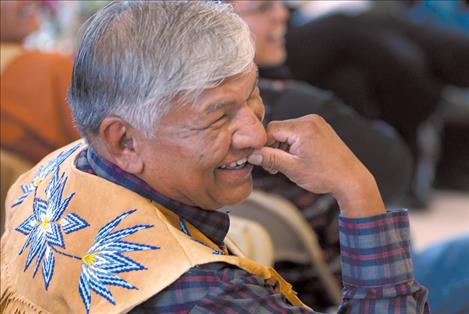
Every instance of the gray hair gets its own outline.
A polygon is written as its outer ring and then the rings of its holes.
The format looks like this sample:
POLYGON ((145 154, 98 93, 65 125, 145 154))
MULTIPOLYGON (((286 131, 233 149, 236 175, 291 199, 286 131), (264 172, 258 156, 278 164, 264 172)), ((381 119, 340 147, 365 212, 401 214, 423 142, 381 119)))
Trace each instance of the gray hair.
POLYGON ((144 133, 146 137, 152 137, 162 116, 167 113, 176 98, 193 102, 204 89, 216 87, 229 77, 248 72, 254 57, 254 47, 249 28, 241 18, 233 12, 231 5, 221 3, 201 1, 126 1, 111 3, 94 15, 90 20, 85 30, 75 61, 69 97, 75 123, 84 137, 98 133, 100 125, 104 118, 111 115, 118 116, 144 133))

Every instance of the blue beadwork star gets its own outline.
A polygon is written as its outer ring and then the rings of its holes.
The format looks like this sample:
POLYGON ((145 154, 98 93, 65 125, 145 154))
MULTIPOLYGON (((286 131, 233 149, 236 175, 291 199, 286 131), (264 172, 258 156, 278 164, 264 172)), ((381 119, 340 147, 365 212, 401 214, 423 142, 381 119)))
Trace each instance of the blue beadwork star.
POLYGON ((115 274, 146 269, 144 266, 125 256, 122 253, 128 252, 159 249, 159 247, 131 242, 122 241, 123 238, 133 234, 141 230, 153 227, 152 225, 138 225, 112 232, 121 221, 137 210, 130 210, 120 215, 108 223, 100 229, 92 246, 85 256, 82 257, 82 269, 79 282, 79 291, 88 314, 91 302, 91 290, 98 294, 112 304, 116 304, 112 294, 106 286, 110 285, 115 286, 119 286, 128 289, 137 289, 135 286, 120 278, 115 274))
POLYGON ((30 184, 25 185, 21 185, 21 187, 23 194, 13 203, 12 208, 17 206, 24 202, 24 200, 28 197, 30 193, 34 191, 41 182, 51 173, 62 164, 64 160, 68 158, 71 154, 79 148, 81 144, 78 144, 66 151, 61 152, 54 158, 49 161, 45 166, 41 166, 35 175, 33 179, 30 184))
POLYGON ((63 213, 74 195, 74 192, 62 201, 62 195, 67 179, 63 173, 59 178, 59 170, 57 167, 54 175, 48 184, 45 191, 46 196, 46 200, 36 197, 36 191, 35 192, 33 203, 33 214, 28 217, 21 225, 16 228, 17 231, 27 236, 26 241, 19 253, 20 255, 30 246, 24 270, 25 272, 36 257, 36 263, 33 274, 33 279, 36 275, 37 271, 42 262, 42 272, 46 290, 47 290, 53 275, 55 260, 53 252, 57 250, 54 246, 65 248, 65 244, 62 234, 62 229, 66 234, 74 232, 89 226, 87 222, 74 213, 70 213, 61 219, 63 213))

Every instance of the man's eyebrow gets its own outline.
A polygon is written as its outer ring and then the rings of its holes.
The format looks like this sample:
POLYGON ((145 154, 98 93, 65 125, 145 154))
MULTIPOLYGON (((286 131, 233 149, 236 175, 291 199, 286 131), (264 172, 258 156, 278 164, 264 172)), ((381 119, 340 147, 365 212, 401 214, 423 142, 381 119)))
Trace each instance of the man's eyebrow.
POLYGON ((206 110, 206 114, 209 114, 219 110, 222 110, 227 107, 231 106, 235 104, 235 101, 231 100, 227 100, 229 101, 219 102, 217 103, 209 106, 206 110))
MULTIPOLYGON (((227 101, 221 102, 214 104, 210 106, 206 109, 206 114, 209 114, 219 110, 222 110, 227 107, 232 106, 236 103, 234 100, 229 100, 227 101)), ((248 96, 246 100, 248 100, 251 96, 255 90, 258 84, 259 77, 259 73, 257 67, 256 70, 256 79, 248 96)))

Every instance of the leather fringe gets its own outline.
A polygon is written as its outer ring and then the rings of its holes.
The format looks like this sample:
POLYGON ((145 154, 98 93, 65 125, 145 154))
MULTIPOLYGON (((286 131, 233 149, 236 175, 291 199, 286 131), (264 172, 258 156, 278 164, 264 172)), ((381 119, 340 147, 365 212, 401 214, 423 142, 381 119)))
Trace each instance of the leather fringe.
POLYGON ((48 312, 46 312, 15 294, 15 292, 10 288, 6 288, 2 287, 2 291, 0 299, 0 313, 5 314, 26 314, 33 313, 44 314, 48 312))

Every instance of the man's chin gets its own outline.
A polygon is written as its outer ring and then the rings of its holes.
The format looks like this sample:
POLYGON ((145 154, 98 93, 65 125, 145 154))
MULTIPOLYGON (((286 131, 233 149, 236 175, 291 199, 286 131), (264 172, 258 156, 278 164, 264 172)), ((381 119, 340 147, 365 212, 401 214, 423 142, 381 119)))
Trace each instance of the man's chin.
POLYGON ((222 196, 220 197, 218 202, 220 205, 217 209, 226 206, 238 204, 244 201, 251 193, 253 188, 252 185, 252 180, 249 181, 242 185, 230 190, 229 192, 224 191, 222 196))

